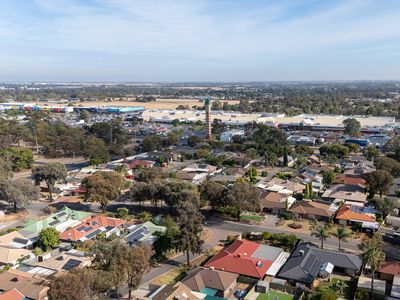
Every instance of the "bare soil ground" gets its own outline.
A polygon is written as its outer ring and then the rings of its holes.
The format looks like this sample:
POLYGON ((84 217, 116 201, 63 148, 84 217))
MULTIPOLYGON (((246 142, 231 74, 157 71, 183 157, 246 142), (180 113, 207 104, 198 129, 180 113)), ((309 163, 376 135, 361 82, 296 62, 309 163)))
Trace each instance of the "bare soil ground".
MULTIPOLYGON (((87 107, 90 106, 144 106, 146 110, 155 109, 176 109, 180 105, 188 105, 190 108, 195 105, 199 106, 203 105, 202 101, 195 99, 163 99, 159 98, 154 102, 146 102, 124 101, 118 101, 104 102, 98 101, 80 102, 75 105, 87 107)), ((239 103, 239 100, 223 100, 220 102, 227 102, 230 104, 234 104, 239 103)), ((62 106, 66 104, 58 104, 62 106)), ((50 104, 53 105, 59 105, 57 104, 50 104)))

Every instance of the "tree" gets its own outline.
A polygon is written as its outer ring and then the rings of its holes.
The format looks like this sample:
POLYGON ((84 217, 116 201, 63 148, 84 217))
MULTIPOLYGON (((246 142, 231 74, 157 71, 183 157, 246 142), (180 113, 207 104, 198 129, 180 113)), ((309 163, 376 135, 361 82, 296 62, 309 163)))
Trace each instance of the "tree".
POLYGON ((202 225, 203 217, 200 212, 199 201, 199 196, 195 191, 188 190, 182 192, 187 194, 183 197, 188 200, 181 203, 180 204, 177 210, 177 223, 179 230, 179 232, 175 238, 174 244, 177 249, 186 253, 187 265, 190 266, 190 253, 200 253, 202 248, 203 241, 201 239, 202 225))
POLYGON ((319 149, 321 156, 328 157, 332 156, 337 158, 340 159, 341 159, 347 156, 349 152, 349 148, 345 146, 338 144, 323 144, 319 149))
POLYGON ((40 192, 39 187, 32 184, 29 180, 19 179, 7 179, 3 180, 0 180, 0 199, 1 199, 13 205, 14 211, 16 213, 18 208, 24 208, 31 202, 39 199, 40 192))
POLYGON ((128 218, 129 212, 128 208, 125 207, 121 207, 117 209, 117 217, 121 219, 127 220, 128 218))
POLYGON ((245 156, 246 156, 248 160, 252 160, 257 159, 259 155, 258 154, 257 150, 254 148, 247 148, 245 152, 245 156))
POLYGON ((230 187, 230 188, 226 190, 224 200, 226 204, 234 208, 236 212, 237 219, 240 220, 240 216, 242 212, 246 210, 249 211, 258 211, 260 208, 260 193, 258 189, 249 183, 241 182, 237 182, 230 187))
POLYGON ((360 132, 361 126, 360 122, 353 118, 346 118, 342 123, 344 126, 344 133, 349 135, 353 137, 359 136, 360 132))
POLYGON ((142 212, 139 216, 140 222, 145 223, 143 222, 152 221, 153 219, 153 217, 151 213, 146 211, 142 212))
POLYGON ((381 268, 385 261, 385 256, 384 252, 380 249, 373 247, 368 249, 367 250, 363 255, 364 259, 369 266, 370 266, 372 275, 371 282, 371 296, 373 297, 374 277, 376 270, 379 270, 380 266, 381 268))
POLYGON ((187 140, 187 145, 191 147, 195 147, 197 144, 201 142, 201 139, 197 136, 194 135, 190 136, 187 140))
POLYGON ((0 178, 4 178, 5 179, 9 178, 13 176, 12 170, 12 166, 11 162, 7 159, 0 156, 0 178))
POLYGON ((11 147, 0 151, 0 157, 9 162, 11 165, 12 170, 16 172, 21 170, 24 169, 30 169, 32 166, 34 161, 33 154, 31 149, 29 149, 18 147, 11 147))
POLYGON ((166 230, 163 232, 156 232, 155 235, 157 238, 153 244, 153 248, 155 252, 155 255, 154 255, 156 259, 164 258, 166 253, 167 253, 174 248, 174 242, 176 238, 179 233, 179 228, 178 228, 176 223, 175 223, 170 215, 167 215, 167 216, 165 220, 165 224, 166 230))
POLYGON ((268 165, 272 167, 275 167, 278 163, 278 157, 275 153, 271 151, 268 151, 264 153, 264 162, 268 165))
POLYGON ((55 183, 58 181, 65 180, 67 176, 67 171, 64 164, 58 163, 49 163, 32 168, 32 175, 37 185, 42 181, 46 181, 45 182, 48 188, 49 194, 49 200, 51 201, 53 200, 52 195, 55 183))
POLYGON ((100 202, 99 203, 104 213, 110 200, 115 200, 119 197, 121 190, 124 186, 124 179, 119 173, 113 172, 99 171, 83 179, 81 186, 85 191, 85 200, 93 202, 100 202))
POLYGON ((346 146, 349 150, 350 153, 358 153, 360 149, 360 146, 358 144, 352 143, 347 143, 346 146))
POLYGON ((283 161, 284 167, 287 167, 288 165, 288 154, 287 147, 284 147, 283 150, 283 161))
POLYGON ((375 160, 378 156, 379 158, 380 153, 378 149, 373 146, 367 146, 364 150, 364 156, 366 156, 368 160, 375 160))
POLYGON ((370 201, 370 203, 376 207, 382 214, 383 219, 385 219, 388 215, 393 214, 395 207, 396 209, 395 202, 397 200, 392 199, 388 197, 384 197, 386 198, 375 198, 370 201))
MULTIPOLYGON (((212 124, 212 134, 215 135, 219 135, 223 132, 225 131, 226 126, 221 119, 215 118, 214 117, 212 124)), ((213 102, 213 106, 214 104, 216 102, 213 102)))
POLYGON ((335 181, 336 175, 332 170, 324 170, 322 176, 323 174, 323 184, 328 186, 332 184, 335 181))
POLYGON ((341 280, 337 280, 331 284, 331 289, 336 292, 340 295, 342 295, 344 291, 345 287, 346 289, 347 283, 345 281, 341 280))
POLYGON ((348 232, 344 226, 340 226, 336 228, 336 232, 334 234, 337 238, 339 243, 338 247, 339 253, 341 250, 341 243, 342 241, 346 241, 347 239, 348 238, 352 236, 352 234, 349 230, 348 232))
POLYGON ((312 155, 314 152, 314 150, 309 147, 309 146, 301 144, 299 144, 295 146, 295 152, 299 155, 312 155))
POLYGON ((97 165, 108 162, 110 160, 110 156, 105 143, 103 140, 93 136, 90 136, 85 139, 83 143, 84 155, 87 158, 89 158, 89 164, 92 165, 97 165))
POLYGON ((216 182, 210 181, 204 181, 199 187, 200 197, 208 202, 211 207, 212 212, 214 212, 216 207, 223 205, 223 198, 225 190, 224 186, 216 182))
POLYGON ((385 170, 391 173, 392 176, 396 178, 400 176, 400 163, 392 158, 382 156, 384 157, 375 158, 374 164, 377 169, 385 170))
POLYGON ((90 118, 90 113, 86 110, 82 110, 79 115, 79 119, 81 120, 85 120, 83 121, 88 122, 90 118))
POLYGON ((319 239, 321 243, 321 248, 322 250, 324 246, 324 242, 329 236, 330 238, 331 234, 330 230, 331 228, 329 223, 323 224, 323 225, 317 222, 315 222, 311 228, 312 232, 311 231, 311 236, 313 236, 319 239))
POLYGON ((385 195, 389 190, 393 183, 393 178, 389 172, 385 170, 376 170, 376 171, 366 174, 366 178, 369 186, 369 191, 371 199, 377 191, 378 192, 379 192, 381 199, 384 193, 385 195))
POLYGON ((87 268, 75 268, 70 271, 60 276, 55 277, 53 281, 51 281, 50 286, 48 293, 49 300, 99 300, 99 293, 95 289, 96 273, 94 270, 87 268))
POLYGON ((48 227, 46 228, 41 230, 40 234, 39 232, 38 242, 37 242, 39 247, 44 251, 48 251, 48 250, 56 248, 59 244, 59 232, 53 227, 48 227))

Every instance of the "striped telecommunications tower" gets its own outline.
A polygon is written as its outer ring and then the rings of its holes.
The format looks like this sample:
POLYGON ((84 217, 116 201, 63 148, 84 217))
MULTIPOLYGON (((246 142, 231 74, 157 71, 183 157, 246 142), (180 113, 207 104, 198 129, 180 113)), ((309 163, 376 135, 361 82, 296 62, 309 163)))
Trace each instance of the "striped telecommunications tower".
POLYGON ((211 128, 211 101, 210 97, 207 97, 205 100, 204 105, 205 103, 205 120, 206 138, 207 140, 211 140, 212 139, 211 128))

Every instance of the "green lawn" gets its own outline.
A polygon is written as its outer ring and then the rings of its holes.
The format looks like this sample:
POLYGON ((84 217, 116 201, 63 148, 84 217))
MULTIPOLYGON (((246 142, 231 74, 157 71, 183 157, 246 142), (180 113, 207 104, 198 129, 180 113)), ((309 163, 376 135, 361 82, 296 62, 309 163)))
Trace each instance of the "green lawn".
POLYGON ((291 295, 278 292, 270 290, 268 293, 269 294, 261 294, 255 299, 258 300, 276 300, 274 299, 281 300, 292 300, 294 297, 291 295), (276 297, 278 298, 275 298, 276 297))
POLYGON ((244 214, 240 216, 240 219, 243 220, 258 222, 262 221, 263 219, 264 221, 264 217, 259 215, 248 214, 244 214))

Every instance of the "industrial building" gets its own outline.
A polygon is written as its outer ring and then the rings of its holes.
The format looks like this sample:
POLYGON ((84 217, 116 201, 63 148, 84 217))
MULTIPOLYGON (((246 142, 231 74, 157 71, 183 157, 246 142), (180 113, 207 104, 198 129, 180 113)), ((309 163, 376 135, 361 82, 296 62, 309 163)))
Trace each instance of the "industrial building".
POLYGON ((245 134, 244 130, 231 130, 229 131, 223 132, 220 136, 220 140, 224 142, 231 142, 234 136, 236 136, 243 137, 245 134))

